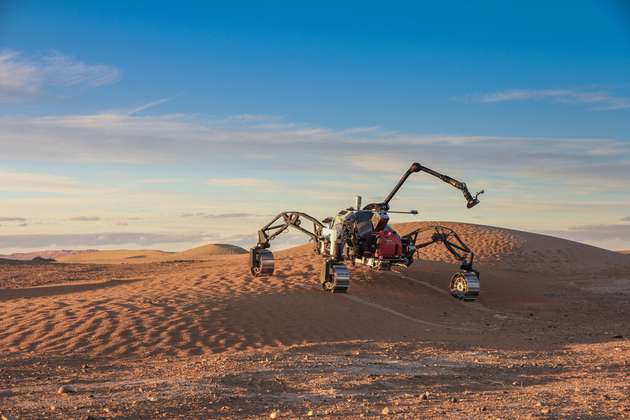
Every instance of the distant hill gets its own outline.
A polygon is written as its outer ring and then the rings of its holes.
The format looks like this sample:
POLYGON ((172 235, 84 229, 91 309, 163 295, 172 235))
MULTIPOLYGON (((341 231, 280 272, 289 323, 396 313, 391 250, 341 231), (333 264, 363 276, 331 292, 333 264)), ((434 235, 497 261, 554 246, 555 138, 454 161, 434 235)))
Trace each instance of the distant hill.
POLYGON ((0 265, 5 264, 20 265, 20 264, 24 265, 41 264, 48 264, 56 262, 56 260, 51 258, 45 258, 38 256, 29 260, 19 259, 6 258, 0 257, 0 265))
POLYGON ((4 255, 0 255, 0 258, 5 259, 24 261, 29 261, 34 259, 38 257, 46 259, 55 259, 66 256, 79 254, 87 252, 93 252, 96 250, 48 250, 46 251, 37 251, 22 253, 16 253, 4 255))
POLYGON ((211 244, 193 248, 176 254, 181 259, 194 259, 198 260, 213 256, 220 255, 247 254, 248 251, 238 246, 227 244, 211 244))
POLYGON ((249 251, 237 246, 226 244, 209 244, 179 252, 169 252, 157 250, 97 250, 58 257, 56 261, 67 263, 115 264, 125 263, 126 264, 156 262, 183 260, 203 260, 207 258, 222 255, 245 254, 249 251))

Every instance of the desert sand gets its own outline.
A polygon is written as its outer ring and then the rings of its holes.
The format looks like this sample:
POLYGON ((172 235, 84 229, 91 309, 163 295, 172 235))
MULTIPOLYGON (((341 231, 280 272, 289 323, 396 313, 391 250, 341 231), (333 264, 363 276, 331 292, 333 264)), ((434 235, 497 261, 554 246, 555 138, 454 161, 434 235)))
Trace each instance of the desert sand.
MULTIPOLYGON (((323 417, 466 418, 564 417, 599 418, 630 418, 630 260, 627 255, 553 237, 494 227, 444 222, 455 229, 476 253, 482 287, 479 302, 458 302, 446 292, 450 275, 458 269, 447 252, 437 246, 422 251, 419 260, 406 271, 376 273, 353 267, 349 294, 333 295, 323 292, 318 283, 320 261, 309 244, 276 253, 276 274, 256 279, 249 274, 247 258, 238 247, 208 246, 178 253, 155 251, 102 251, 62 256, 56 264, 0 263, 0 378, 0 412, 19 418, 281 418, 323 417), (56 392, 65 384, 67 393, 56 392)), ((424 224, 423 222, 397 225, 402 234, 424 224)))

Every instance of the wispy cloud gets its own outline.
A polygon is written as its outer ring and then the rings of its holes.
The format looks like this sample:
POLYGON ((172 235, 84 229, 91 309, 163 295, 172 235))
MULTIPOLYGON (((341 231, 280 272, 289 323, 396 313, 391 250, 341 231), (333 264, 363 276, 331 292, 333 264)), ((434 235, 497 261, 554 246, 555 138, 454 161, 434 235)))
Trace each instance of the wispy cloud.
POLYGON ((123 112, 127 115, 133 115, 147 110, 158 106, 170 101, 173 98, 164 98, 153 101, 147 103, 130 109, 125 112, 123 112))
POLYGON ((73 217, 69 219, 70 221, 89 222, 99 221, 101 220, 100 217, 94 216, 76 216, 78 217, 73 217))
MULTIPOLYGON (((0 117, 0 148, 5 159, 21 159, 63 162, 135 163, 140 164, 205 162, 209 165, 230 161, 239 170, 249 165, 245 160, 261 155, 268 156, 269 163, 257 168, 275 167, 329 170, 336 172, 344 170, 341 163, 352 159, 356 166, 369 171, 377 157, 381 167, 392 158, 405 162, 434 158, 458 165, 472 160, 493 167, 531 167, 546 163, 548 168, 587 165, 630 162, 630 145, 626 142, 609 138, 557 138, 489 136, 417 135, 373 129, 365 131, 358 129, 335 130, 323 127, 313 127, 292 123, 275 124, 273 128, 265 127, 266 123, 256 124, 201 120, 182 115, 141 116, 110 113, 40 117, 0 117), (361 156, 357 156, 357 150, 366 150, 361 156)), ((267 182, 263 179, 249 177, 235 178, 210 178, 207 184, 217 186, 260 186, 267 182)), ((171 182, 175 180, 156 178, 149 182, 171 182)))
POLYGON ((102 233, 70 234, 42 234, 20 235, 0 235, 0 249, 21 249, 64 248, 87 247, 85 246, 98 247, 123 245, 144 246, 151 246, 159 244, 167 244, 180 243, 184 244, 204 242, 205 239, 203 235, 195 234, 184 234, 154 233, 146 232, 142 233, 134 232, 104 232, 102 233))
MULTIPOLYGON (((265 128, 266 124, 201 120, 182 115, 143 116, 106 113, 102 114, 38 117, 0 117, 0 147, 6 159, 54 162, 81 162, 151 164, 163 163, 174 164, 203 163, 209 167, 228 164, 240 174, 251 171, 252 164, 248 157, 273 153, 265 165, 255 165, 262 177, 214 177, 207 180, 207 185, 215 187, 255 189, 270 189, 277 185, 270 181, 272 172, 297 171, 315 176, 346 176, 349 162, 354 166, 353 174, 366 176, 376 171, 385 174, 399 172, 415 159, 425 163, 439 162, 438 168, 449 172, 466 166, 468 176, 517 176, 530 180, 542 180, 583 186, 604 185, 604 189, 621 188, 627 191, 627 180, 630 176, 630 143, 612 138, 553 138, 531 137, 415 135, 374 129, 333 129, 275 122, 273 128, 265 128)), ((60 190, 77 190, 75 180, 57 176, 3 172, 1 190, 37 190, 40 186, 60 190)), ((160 177, 139 182, 171 184, 175 179, 160 177)))
POLYGON ((630 241, 630 225, 626 224, 595 224, 591 225, 584 225, 571 227, 563 231, 551 231, 552 234, 583 242, 596 241, 604 240, 609 241, 613 240, 630 241))
POLYGON ((29 96, 34 94, 38 91, 42 76, 36 67, 30 63, 22 60, 17 52, 8 51, 4 51, 0 53, 0 100, 16 99, 25 95, 29 96))
MULTIPOLYGON (((509 225, 515 222, 517 212, 519 228, 547 229, 551 219, 562 228, 579 223, 598 223, 593 214, 630 205, 630 142, 613 138, 563 138, 417 134, 387 131, 376 127, 336 129, 261 117, 212 120, 183 115, 142 115, 111 111, 97 114, 37 117, 0 117, 0 150, 7 161, 28 161, 35 168, 59 167, 59 163, 88 167, 90 163, 144 165, 137 171, 126 165, 112 166, 123 171, 115 181, 109 178, 83 180, 56 175, 0 171, 0 191, 11 192, 10 207, 5 207, 5 215, 24 215, 30 219, 38 217, 31 209, 44 205, 55 208, 55 219, 66 221, 72 214, 89 215, 97 201, 105 225, 111 222, 111 230, 118 230, 115 224, 123 215, 115 203, 125 202, 129 215, 142 214, 141 230, 177 232, 184 229, 240 234, 255 232, 260 221, 250 211, 269 214, 286 209, 302 209, 318 217, 350 204, 354 194, 362 194, 367 202, 381 199, 413 160, 467 182, 473 190, 486 188, 483 211, 476 209, 474 222, 509 225), (166 184, 179 181, 183 188, 155 188, 149 184, 166 184), (570 218, 560 217, 569 201, 575 210, 570 218), (169 169, 148 176, 146 172, 157 167, 169 169), (251 161, 257 156, 266 156, 265 162, 251 161), (12 194, 15 192, 32 192, 38 194, 12 194), (179 216, 189 213, 188 220, 179 216)), ((420 199, 423 204, 421 210, 426 218, 465 218, 474 213, 462 213, 459 194, 426 177, 420 176, 405 186, 397 200, 400 208, 416 208, 420 199)), ((71 228, 88 228, 95 225, 74 223, 71 228)), ((54 232, 63 232, 63 225, 55 225, 54 232)))
POLYGON ((266 180, 251 178, 214 178, 207 180, 207 185, 213 186, 228 187, 243 187, 248 188, 268 186, 272 184, 270 181, 266 180))
POLYGON ((183 218, 190 218, 194 217, 212 219, 237 219, 244 218, 265 217, 270 215, 263 215, 251 213, 221 213, 217 214, 202 212, 198 212, 194 213, 185 213, 180 216, 183 218))
POLYGON ((56 89, 79 88, 91 88, 114 83, 120 78, 120 71, 114 67, 102 64, 87 64, 73 57, 56 52, 52 52, 42 56, 28 57, 16 51, 4 50, 0 52, 0 102, 10 102, 28 99, 56 89))
POLYGON ((560 88, 556 89, 513 89, 494 92, 468 98, 473 101, 483 103, 491 103, 521 101, 546 100, 559 103, 578 104, 586 105, 596 110, 618 110, 630 108, 630 98, 614 95, 605 90, 595 89, 569 89, 560 88))
POLYGON ((0 222, 25 222, 26 220, 25 218, 19 217, 0 217, 0 222))
POLYGON ((45 173, 6 171, 0 171, 0 177, 3 181, 0 185, 0 191, 13 192, 42 192, 57 193, 80 192, 82 188, 81 184, 73 178, 65 176, 54 175, 45 173))
POLYGON ((147 178, 139 181, 138 182, 142 184, 153 184, 157 185, 174 184, 181 182, 181 179, 177 178, 147 178))

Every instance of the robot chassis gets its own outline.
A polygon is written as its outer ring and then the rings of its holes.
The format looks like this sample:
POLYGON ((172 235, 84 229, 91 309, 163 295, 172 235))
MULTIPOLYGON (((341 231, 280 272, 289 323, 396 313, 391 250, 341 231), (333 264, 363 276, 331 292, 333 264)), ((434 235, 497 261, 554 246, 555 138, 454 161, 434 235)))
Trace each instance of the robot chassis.
POLYGON ((383 202, 369 204, 361 208, 361 197, 357 197, 356 207, 340 211, 334 219, 330 217, 320 221, 304 212, 286 211, 279 214, 258 232, 258 244, 250 250, 250 270, 255 277, 272 275, 274 271, 274 258, 270 249, 270 242, 290 227, 306 234, 314 244, 314 251, 323 257, 320 282, 324 290, 334 293, 345 293, 349 287, 350 273, 345 263, 352 265, 363 265, 377 271, 390 270, 395 267, 408 267, 413 263, 416 252, 420 249, 440 242, 460 263, 460 270, 451 277, 449 288, 451 295, 461 300, 470 301, 476 300, 480 292, 479 272, 473 268, 474 253, 451 228, 440 226, 431 226, 418 229, 401 236, 389 226, 389 213, 419 214, 416 210, 405 212, 390 210, 389 203, 411 174, 418 172, 424 172, 436 177, 462 191, 467 203, 467 207, 471 208, 479 203, 478 197, 483 190, 472 196, 468 190, 466 184, 417 163, 413 163, 383 202), (428 237, 422 233, 432 231, 430 239, 418 243, 419 238, 428 237))

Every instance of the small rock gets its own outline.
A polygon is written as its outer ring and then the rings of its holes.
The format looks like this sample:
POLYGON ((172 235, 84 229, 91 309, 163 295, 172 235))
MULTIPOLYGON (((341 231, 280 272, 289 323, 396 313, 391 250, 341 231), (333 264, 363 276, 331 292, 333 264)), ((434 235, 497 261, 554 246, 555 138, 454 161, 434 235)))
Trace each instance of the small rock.
POLYGON ((382 410, 381 414, 386 416, 387 415, 389 414, 389 409, 388 407, 384 407, 382 410))
POLYGON ((65 385, 60 386, 57 391, 57 393, 62 394, 72 394, 77 392, 76 388, 73 386, 69 384, 65 384, 65 385))
POLYGON ((278 416, 278 412, 279 411, 275 410, 270 413, 269 418, 274 419, 276 419, 278 416))
POLYGON ((457 403, 458 401, 459 400, 455 397, 452 397, 450 400, 451 403, 457 403))
POLYGON ((3 415, 1 417, 2 420, 16 420, 14 416, 7 414, 3 415))
POLYGON ((312 417, 314 415, 314 411, 312 410, 308 410, 306 414, 308 418, 309 417, 312 417))
POLYGON ((548 408, 543 408, 539 411, 543 414, 550 414, 551 410, 548 408))
POLYGON ((421 400, 428 400, 429 395, 430 395, 428 391, 424 392, 421 396, 421 400))

